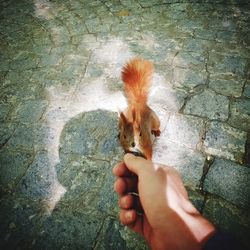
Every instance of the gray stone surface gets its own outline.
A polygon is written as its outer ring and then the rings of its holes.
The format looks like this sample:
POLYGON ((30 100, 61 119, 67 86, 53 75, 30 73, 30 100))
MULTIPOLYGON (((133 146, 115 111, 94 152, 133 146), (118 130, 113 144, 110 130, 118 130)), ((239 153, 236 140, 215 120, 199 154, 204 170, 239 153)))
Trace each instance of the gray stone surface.
POLYGON ((218 195, 227 200, 237 205, 248 207, 250 206, 250 169, 239 165, 230 161, 216 158, 214 162, 209 170, 204 183, 204 189, 210 193, 218 195))
POLYGON ((4 103, 0 103, 0 121, 2 121, 6 120, 7 117, 9 112, 10 112, 11 108, 11 105, 9 104, 4 103))
POLYGON ((237 99, 230 104, 230 112, 231 114, 229 120, 229 124, 230 124, 235 127, 237 127, 243 130, 248 131, 250 130, 250 112, 249 114, 250 106, 250 100, 248 99, 237 99))
POLYGON ((9 150, 6 148, 2 148, 4 149, 0 149, 1 169, 0 182, 0 186, 1 194, 7 191, 12 190, 15 186, 25 174, 27 170, 33 159, 32 154, 28 152, 19 152, 9 150))
POLYGON ((188 69, 185 69, 176 67, 174 70, 173 75, 173 85, 177 87, 185 87, 192 90, 195 86, 206 84, 207 78, 207 73, 204 71, 196 71, 188 69))
POLYGON ((174 167, 179 171, 184 181, 185 185, 193 187, 197 187, 199 186, 203 171, 203 167, 205 159, 203 155, 195 150, 190 149, 176 142, 169 141, 166 136, 162 135, 155 145, 155 153, 153 159, 155 161, 169 166, 174 167))
POLYGON ((27 101, 18 105, 16 109, 11 115, 12 120, 17 121, 24 123, 33 123, 39 121, 39 119, 41 119, 44 112, 48 104, 46 101, 30 100, 32 101, 27 101))
POLYGON ((247 63, 247 59, 236 56, 228 55, 223 55, 215 53, 211 53, 210 56, 208 64, 208 71, 212 73, 218 73, 231 74, 243 77, 246 69, 247 63))
POLYGON ((117 222, 115 218, 109 217, 104 221, 102 229, 98 237, 98 240, 96 246, 95 244, 95 249, 131 249, 131 250, 136 248, 137 249, 144 250, 149 249, 142 238, 134 234, 130 233, 129 229, 122 226, 117 222))
POLYGON ((84 113, 77 117, 73 119, 65 125, 61 135, 60 152, 62 155, 73 154, 78 154, 78 155, 95 157, 106 160, 110 160, 114 157, 119 153, 118 134, 117 126, 118 122, 118 117, 111 112, 104 112, 106 111, 101 111, 90 112, 84 113))
POLYGON ((184 113, 189 114, 200 116, 202 117, 206 117, 210 119, 215 119, 224 121, 228 118, 229 106, 229 101, 225 96, 219 95, 212 91, 208 90, 204 90, 202 93, 194 96, 187 102, 185 107, 184 109, 184 113))
POLYGON ((9 195, 0 199, 0 214, 1 224, 0 231, 1 235, 0 244, 1 249, 14 249, 20 247, 24 248, 33 247, 36 237, 36 231, 40 224, 39 216, 37 216, 38 212, 37 204, 31 200, 16 196, 17 195, 9 195))
POLYGON ((155 68, 149 102, 160 118, 162 135, 154 143, 154 160, 174 166, 180 171, 193 203, 220 227, 234 234, 249 247, 249 207, 245 207, 249 194, 248 167, 249 143, 245 144, 249 134, 249 60, 250 56, 249 35, 249 1, 210 1, 158 0, 84 1, 80 0, 62 1, 18 1, 0 0, 0 186, 1 190, 0 209, 0 249, 148 249, 146 243, 131 231, 119 223, 117 197, 113 190, 112 167, 122 159, 123 152, 118 142, 117 111, 123 110, 126 106, 120 74, 123 64, 132 57, 140 56, 153 61, 155 68), (199 188, 202 181, 209 190, 202 194, 199 188), (214 156, 223 158, 210 165, 214 156), (208 176, 204 175, 209 168, 208 176))
POLYGON ((66 249, 93 249, 94 244, 100 230, 102 226, 102 217, 98 214, 93 213, 89 212, 73 211, 67 207, 61 207, 57 207, 52 216, 48 217, 42 224, 42 228, 38 234, 38 236, 34 244, 34 248, 45 249, 65 248, 66 249), (81 233, 84 232, 84 235, 81 233))
POLYGON ((196 149, 197 145, 201 140, 203 127, 204 127, 204 123, 202 119, 200 118, 195 117, 186 115, 171 115, 169 119, 165 129, 166 131, 166 138, 171 141, 177 142, 177 143, 193 149, 196 149))
POLYGON ((16 124, 10 123, 0 123, 0 147, 2 147, 9 141, 15 130, 16 124))
POLYGON ((246 83, 244 89, 243 95, 249 98, 250 98, 250 80, 246 81, 246 83))
POLYGON ((241 97, 239 96, 241 96, 244 83, 244 80, 242 79, 236 79, 230 75, 222 75, 218 74, 220 75, 210 75, 209 86, 209 88, 220 94, 227 96, 241 97))
POLYGON ((234 128, 224 123, 219 122, 211 122, 207 124, 206 129, 206 135, 204 143, 204 149, 206 153, 236 161, 242 164, 244 159, 245 147, 246 142, 247 138, 247 134, 243 131, 234 128))
POLYGON ((189 188, 191 187, 186 187, 187 189, 189 198, 194 206, 195 206, 198 211, 202 213, 203 211, 204 206, 205 202, 205 198, 203 194, 202 194, 200 190, 194 189, 189 188))
POLYGON ((203 215, 211 221, 220 229, 233 235, 237 239, 243 243, 247 250, 250 246, 248 239, 250 231, 249 226, 249 210, 240 209, 240 208, 222 199, 211 196, 207 199, 203 213, 203 215))

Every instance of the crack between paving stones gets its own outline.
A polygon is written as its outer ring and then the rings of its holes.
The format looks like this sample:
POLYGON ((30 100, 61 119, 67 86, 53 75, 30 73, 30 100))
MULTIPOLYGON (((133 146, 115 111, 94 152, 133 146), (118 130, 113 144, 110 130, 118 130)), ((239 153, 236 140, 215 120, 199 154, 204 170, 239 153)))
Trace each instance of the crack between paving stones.
MULTIPOLYGON (((171 62, 171 67, 173 70, 173 64, 176 57, 180 52, 181 51, 176 51, 176 52, 171 62)), ((183 48, 183 45, 182 46, 183 48)))
POLYGON ((247 136, 247 138, 245 146, 245 150, 244 161, 246 165, 246 167, 250 167, 250 133, 248 133, 247 136))
POLYGON ((76 92, 77 94, 81 81, 85 78, 87 70, 87 69, 89 65, 93 52, 91 52, 88 58, 88 60, 86 64, 82 74, 76 86, 74 91, 71 96, 72 100, 75 96, 76 98, 76 92))
POLYGON ((0 143, 0 149, 1 149, 6 145, 13 135, 16 129, 15 129, 13 133, 7 138, 6 139, 1 145, 0 143))
POLYGON ((94 241, 93 246, 91 249, 93 250, 97 250, 96 249, 98 242, 100 236, 103 228, 104 226, 104 224, 106 220, 109 216, 105 216, 102 221, 101 227, 100 228, 97 233, 97 235, 94 241))
POLYGON ((201 216, 203 214, 207 200, 208 199, 207 196, 208 196, 206 192, 204 192, 204 197, 200 210, 201 216))
POLYGON ((246 78, 243 85, 241 93, 241 97, 244 97, 244 93, 247 83, 247 78, 246 78))
MULTIPOLYGON (((99 158, 97 158, 93 156, 84 155, 84 157, 82 154, 68 153, 64 153, 64 155, 70 155, 79 156, 83 156, 83 159, 81 160, 84 160, 84 158, 89 160, 100 161, 105 162, 111 165, 110 160, 99 158)), ((62 177, 65 173, 70 167, 69 163, 66 168, 65 166, 65 168, 62 171, 60 175, 62 175, 62 177)))
POLYGON ((40 26, 42 30, 44 30, 46 34, 47 34, 51 43, 52 47, 55 47, 55 44, 53 40, 51 32, 50 32, 38 21, 37 20, 32 14, 28 13, 29 16, 33 19, 36 24, 38 24, 38 26, 40 26))
POLYGON ((15 180, 13 185, 12 192, 15 188, 16 190, 16 188, 19 184, 23 178, 27 173, 28 170, 35 160, 36 156, 36 154, 33 154, 33 158, 30 162, 25 170, 25 171, 22 175, 21 174, 19 178, 17 178, 16 182, 15 180))
POLYGON ((184 110, 188 101, 190 100, 192 96, 190 95, 188 95, 188 96, 184 98, 184 102, 181 108, 180 108, 178 112, 182 114, 184 114, 184 110))
MULTIPOLYGON (((8 142, 14 134, 16 132, 17 128, 16 126, 13 130, 13 131, 9 137, 7 138, 6 139, 1 145, 0 143, 0 149, 2 149, 8 142)), ((8 115, 7 116, 8 118, 8 115)))
POLYGON ((212 156, 207 156, 204 163, 203 168, 203 172, 202 176, 200 180, 199 188, 202 194, 205 194, 204 187, 204 182, 211 166, 213 163, 215 158, 212 156))

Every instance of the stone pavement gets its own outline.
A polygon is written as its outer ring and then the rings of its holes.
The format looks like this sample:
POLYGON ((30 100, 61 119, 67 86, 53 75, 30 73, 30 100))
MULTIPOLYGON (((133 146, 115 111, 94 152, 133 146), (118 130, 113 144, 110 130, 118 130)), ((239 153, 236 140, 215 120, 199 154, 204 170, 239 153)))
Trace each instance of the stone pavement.
POLYGON ((0 176, 0 249, 148 249, 143 240, 118 223, 117 197, 113 191, 112 167, 121 160, 123 154, 117 139, 117 112, 126 106, 120 74, 122 65, 130 58, 137 55, 154 61, 155 71, 149 103, 159 116, 162 124, 162 135, 155 143, 153 160, 176 167, 183 177, 191 199, 197 208, 220 228, 233 234, 250 249, 250 60, 250 28, 249 1, 197 0, 134 0, 93 1, 81 0, 62 1, 56 0, 0 0, 0 165, 1 169, 0 176))

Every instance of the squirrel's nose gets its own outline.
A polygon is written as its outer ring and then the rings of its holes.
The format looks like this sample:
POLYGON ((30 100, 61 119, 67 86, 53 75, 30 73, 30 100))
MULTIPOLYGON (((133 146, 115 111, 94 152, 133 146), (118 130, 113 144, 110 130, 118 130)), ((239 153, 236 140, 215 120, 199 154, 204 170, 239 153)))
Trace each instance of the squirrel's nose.
POLYGON ((135 143, 133 141, 131 144, 132 147, 135 147, 135 143))

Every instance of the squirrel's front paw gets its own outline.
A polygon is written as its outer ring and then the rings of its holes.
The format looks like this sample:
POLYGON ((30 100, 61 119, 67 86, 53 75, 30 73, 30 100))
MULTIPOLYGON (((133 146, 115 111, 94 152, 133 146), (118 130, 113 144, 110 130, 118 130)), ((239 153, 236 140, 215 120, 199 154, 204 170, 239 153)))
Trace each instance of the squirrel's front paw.
POLYGON ((159 137, 161 133, 162 132, 158 129, 159 130, 152 130, 151 132, 155 137, 159 137))

